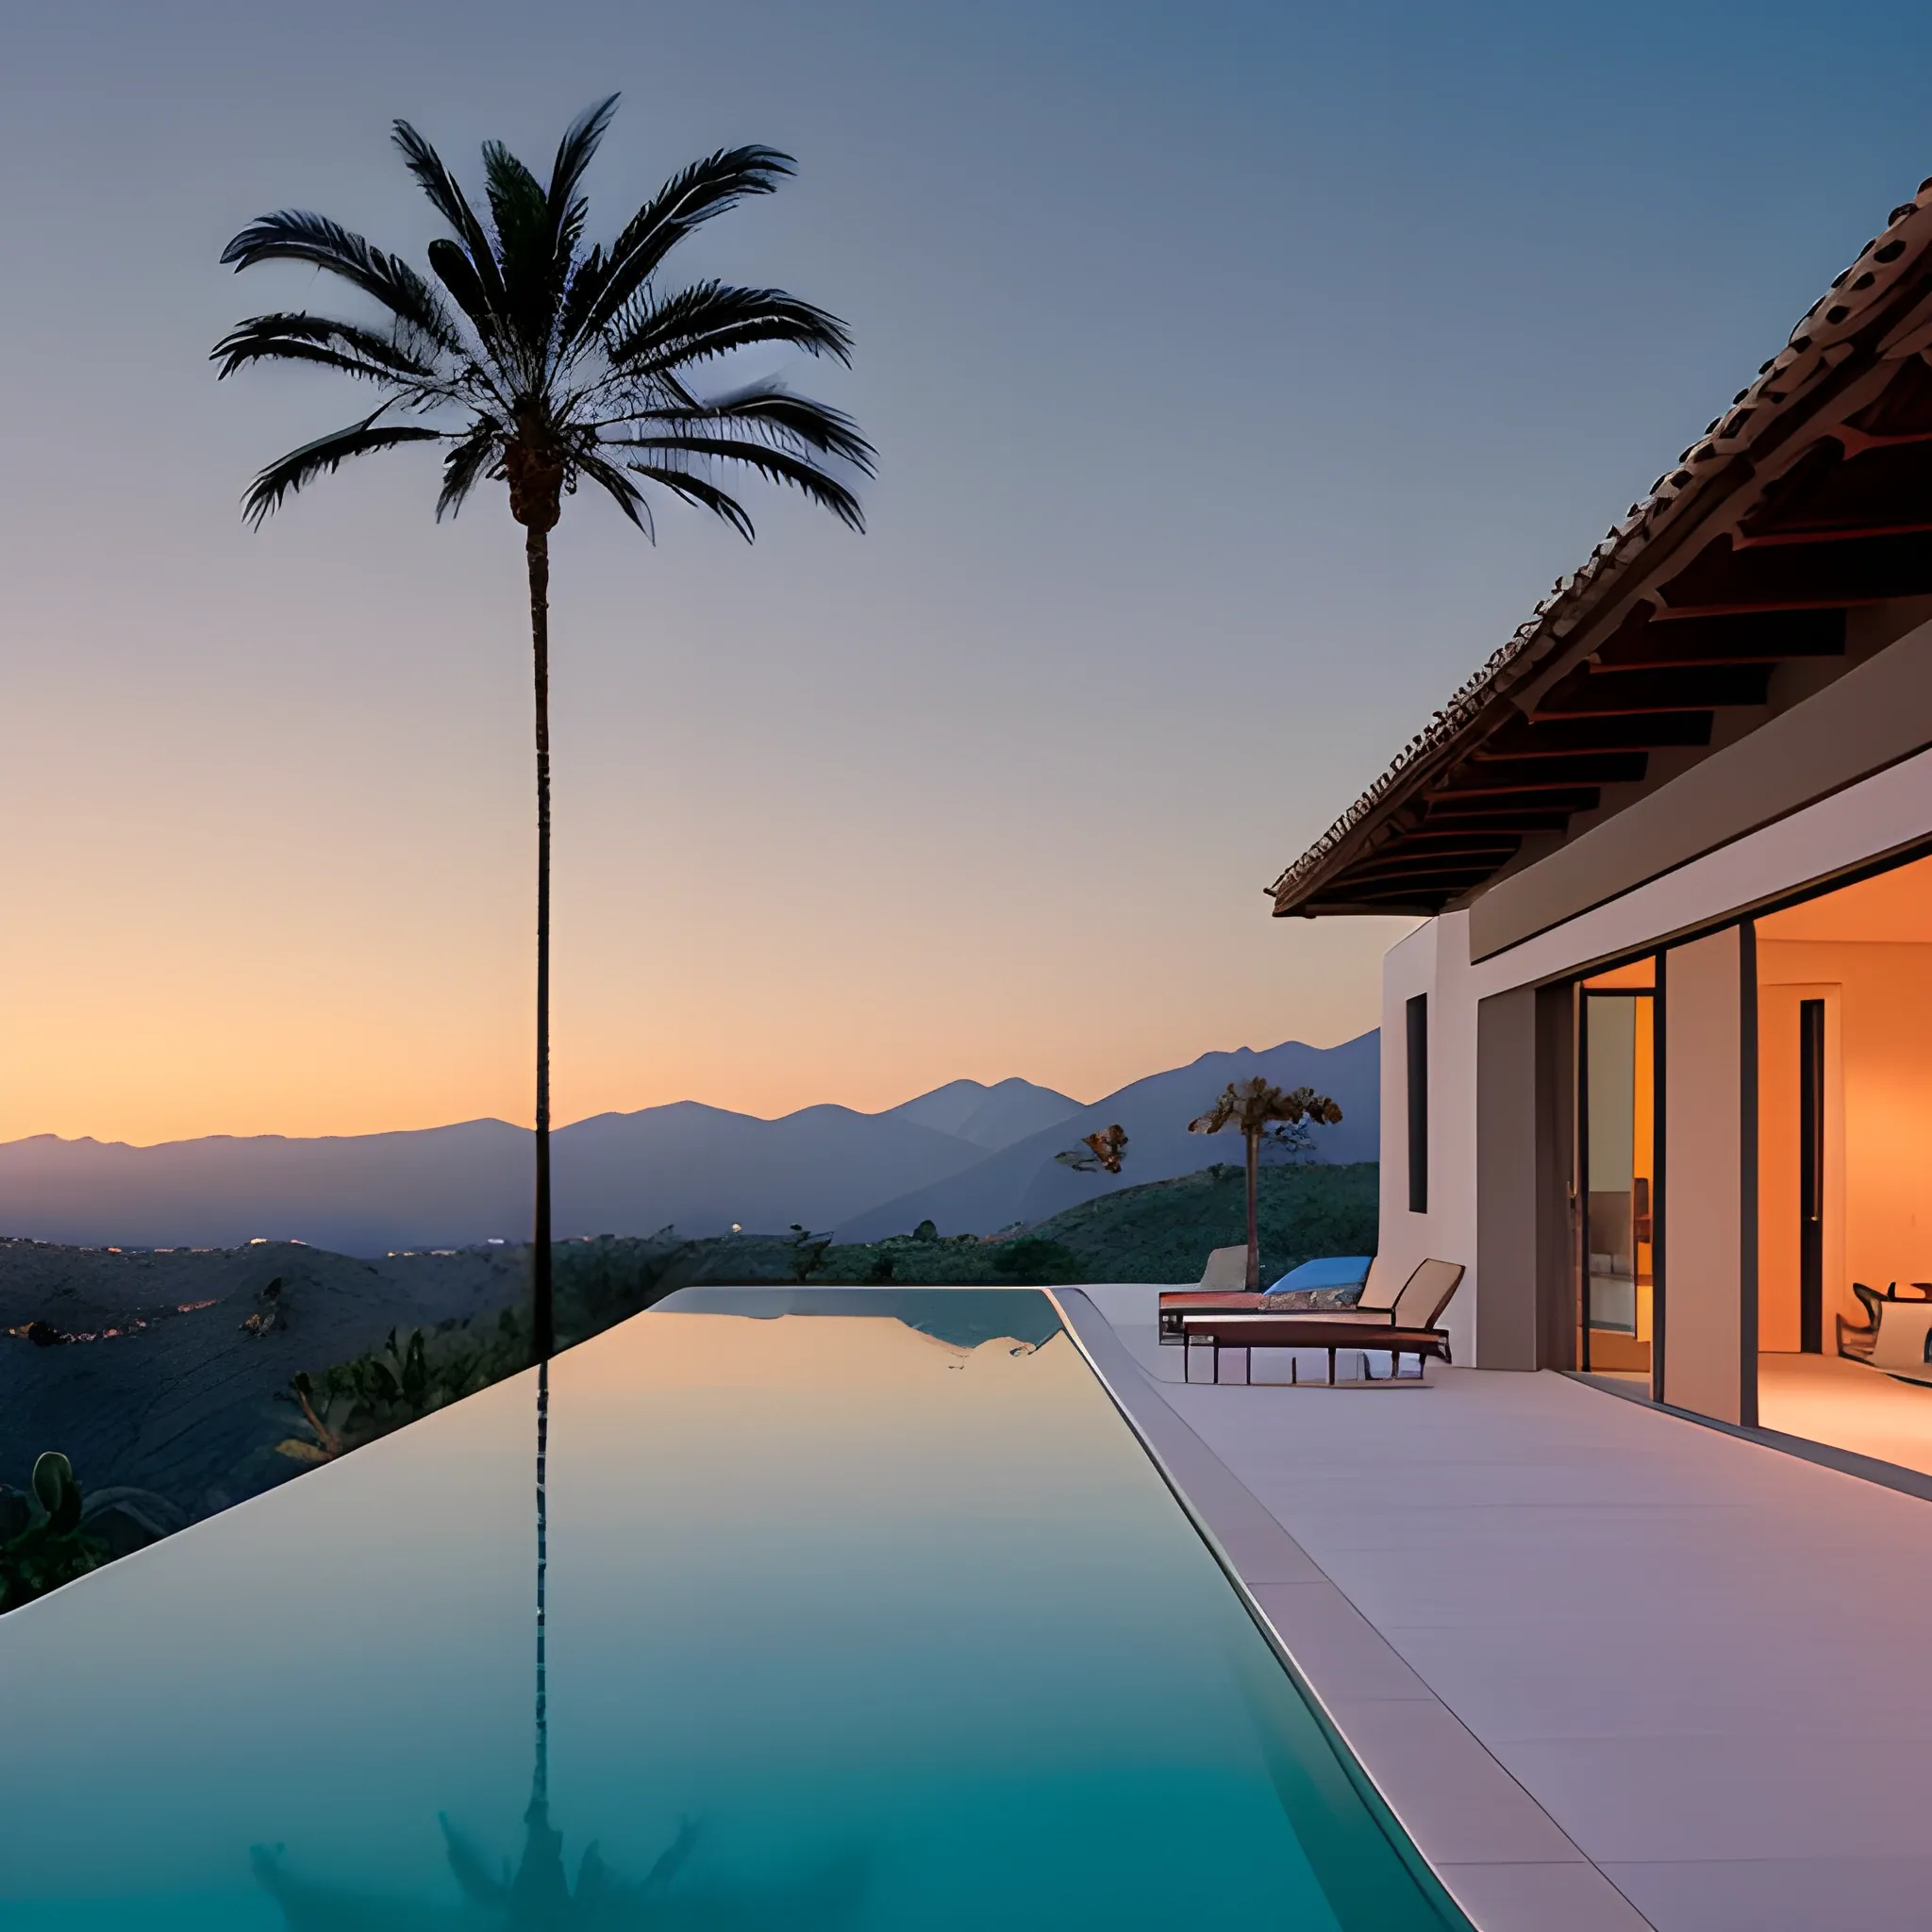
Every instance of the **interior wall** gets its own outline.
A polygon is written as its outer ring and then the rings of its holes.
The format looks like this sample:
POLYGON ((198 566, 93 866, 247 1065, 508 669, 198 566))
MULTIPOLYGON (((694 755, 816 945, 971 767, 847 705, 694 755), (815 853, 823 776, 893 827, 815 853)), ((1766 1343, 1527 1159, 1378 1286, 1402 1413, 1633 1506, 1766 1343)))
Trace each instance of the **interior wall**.
MULTIPOLYGON (((1838 989, 1827 1000, 1826 1291, 1825 1348, 1834 1347, 1833 1310, 1862 1319, 1847 1284, 1853 1279, 1880 1287, 1932 1279, 1932 943, 1775 940, 1764 938, 1759 948, 1767 1072, 1776 1079, 1762 1094, 1764 1208, 1761 1239, 1780 1242, 1778 1266, 1796 1283, 1796 1001, 1822 989, 1838 989), (1836 1051, 1831 1027, 1834 1003, 1838 1008, 1836 1051)), ((1795 1347, 1795 1313, 1789 1341, 1781 1322, 1768 1326, 1766 1347, 1795 1347)), ((1818 916, 1828 914, 1829 899, 1813 902, 1818 916)))
POLYGON ((1754 1070, 1744 1056, 1749 935, 1736 926, 1668 951, 1664 976, 1665 1246, 1662 1395, 1666 1402, 1719 1420, 1748 1424, 1756 1421, 1756 1216, 1751 1210, 1754 1163, 1742 1102, 1754 1070))
POLYGON ((1800 1004, 1821 998, 1825 1006, 1824 1344, 1826 1354, 1834 1351, 1834 1313, 1860 1323, 1864 1317, 1849 1287, 1846 1238, 1844 1068, 1840 983, 1787 976, 1803 972, 1805 962, 1790 958, 1790 949, 1759 937, 1759 1348, 1769 1353, 1800 1350, 1800 1004))

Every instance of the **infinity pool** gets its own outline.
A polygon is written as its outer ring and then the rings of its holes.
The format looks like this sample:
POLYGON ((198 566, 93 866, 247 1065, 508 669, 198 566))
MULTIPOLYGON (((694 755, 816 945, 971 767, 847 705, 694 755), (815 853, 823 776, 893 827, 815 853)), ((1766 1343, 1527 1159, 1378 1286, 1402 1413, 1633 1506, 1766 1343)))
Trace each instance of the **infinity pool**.
POLYGON ((7 1932, 647 1927, 672 1932, 959 1932, 1255 1926, 1386 1932, 1461 1924, 1358 1788, 1043 1294, 1031 1290, 816 1292, 691 1290, 555 1361, 547 1394, 544 1747, 541 1774, 535 1702, 538 1378, 523 1375, 0 1620, 0 1924, 7 1932))

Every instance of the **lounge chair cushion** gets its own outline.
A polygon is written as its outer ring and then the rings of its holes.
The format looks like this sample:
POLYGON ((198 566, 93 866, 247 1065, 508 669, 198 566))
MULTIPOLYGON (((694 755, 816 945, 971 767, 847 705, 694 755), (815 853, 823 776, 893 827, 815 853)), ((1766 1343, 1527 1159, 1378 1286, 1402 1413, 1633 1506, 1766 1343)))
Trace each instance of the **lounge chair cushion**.
POLYGON ((1465 1272, 1463 1266, 1431 1257, 1422 1262, 1413 1272, 1396 1297, 1392 1321, 1396 1327, 1423 1329, 1433 1328, 1459 1284, 1465 1272))
POLYGON ((1282 1312, 1313 1309, 1354 1309, 1359 1302, 1363 1290, 1362 1282, 1344 1285, 1270 1290, 1258 1297, 1257 1307, 1264 1312, 1282 1312))
POLYGON ((1258 1307, 1269 1312, 1287 1311, 1352 1309, 1360 1299, 1372 1257, 1324 1257, 1309 1260, 1284 1274, 1259 1297, 1258 1307))
POLYGON ((1371 1264, 1357 1306, 1360 1309, 1385 1313, 1393 1309, 1404 1284, 1408 1277, 1407 1273, 1383 1254, 1378 1253, 1371 1264))
POLYGON ((1304 1290, 1346 1287, 1360 1288, 1365 1282, 1373 1261, 1372 1256, 1318 1257, 1308 1260, 1285 1274, 1270 1286, 1268 1292, 1274 1293, 1304 1290))
POLYGON ((1243 1244, 1220 1248, 1210 1251, 1199 1286, 1205 1289, 1243 1290, 1246 1284, 1247 1247, 1243 1244))
POLYGON ((1932 1301, 1886 1301, 1879 1304, 1877 1332, 1868 1359, 1873 1367, 1914 1379, 1926 1379, 1928 1341, 1932 1341, 1932 1301))

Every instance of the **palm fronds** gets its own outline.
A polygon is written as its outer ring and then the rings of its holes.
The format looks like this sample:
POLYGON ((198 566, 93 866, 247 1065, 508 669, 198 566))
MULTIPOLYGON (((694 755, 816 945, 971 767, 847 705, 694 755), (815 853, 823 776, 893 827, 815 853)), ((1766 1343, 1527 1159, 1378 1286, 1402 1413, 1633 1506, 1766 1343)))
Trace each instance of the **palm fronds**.
POLYGON ((592 482, 642 531, 653 530, 646 491, 658 487, 753 536, 751 517, 727 484, 732 471, 796 490, 857 531, 864 525, 854 479, 874 474, 875 453, 845 413, 768 381, 706 395, 692 373, 741 349, 773 345, 849 363, 852 333, 838 316, 780 290, 705 280, 666 291, 657 282, 670 252, 689 234, 752 196, 771 193, 795 168, 790 156, 761 145, 723 148, 672 175, 607 248, 582 246, 589 208, 581 185, 618 106, 614 93, 581 113, 561 138, 546 183, 501 142, 485 144, 482 214, 432 144, 406 120, 394 123, 393 142, 449 231, 428 244, 426 276, 339 223, 298 209, 267 214, 234 237, 222 258, 239 269, 284 259, 322 269, 355 287, 385 311, 381 325, 291 309, 252 316, 223 336, 210 356, 223 378, 261 361, 300 362, 337 370, 375 387, 383 400, 372 417, 292 452, 261 473, 244 498, 243 515, 256 525, 316 475, 370 450, 437 438, 448 442, 436 514, 454 515, 483 480, 544 477, 541 503, 511 491, 519 518, 555 521, 557 495, 592 482), (377 426, 391 410, 423 420, 423 426, 377 426))
POLYGON ((322 216, 301 210, 281 210, 262 217, 236 236, 222 253, 221 261, 240 271, 269 260, 303 261, 341 277, 375 299, 408 325, 419 330, 445 352, 459 353, 464 345, 458 328, 428 284, 405 261, 374 247, 364 238, 322 216))
POLYGON ((443 440, 444 432, 422 426, 377 425, 379 410, 373 416, 297 448, 266 468, 256 476, 244 499, 243 518, 258 527, 287 495, 297 491, 323 472, 333 472, 351 458, 410 442, 443 440))
POLYGON ((718 151, 672 177, 623 229, 607 256, 595 248, 577 272, 564 319, 565 340, 575 344, 608 328, 681 240, 749 197, 772 193, 796 165, 791 156, 760 145, 718 151))
POLYGON ((502 426, 494 418, 479 417, 474 426, 452 445, 444 458, 443 482, 436 505, 437 521, 457 514, 477 482, 490 474, 501 458, 502 426))
MULTIPOLYGON (((691 468, 692 458, 702 465, 730 463, 759 473, 768 479, 791 485, 856 531, 864 530, 863 511, 854 492, 810 461, 766 442, 746 438, 698 434, 667 433, 655 435, 608 436, 602 439, 604 446, 638 452, 628 466, 668 482, 673 475, 685 479, 677 492, 701 500, 686 487, 694 478, 702 480, 702 471, 691 468)), ((747 519, 740 527, 748 538, 752 535, 747 519)))
POLYGON ((266 359, 304 360, 321 363, 377 381, 434 384, 439 376, 434 361, 382 333, 352 323, 299 311, 269 313, 246 319, 218 343, 211 358, 219 362, 218 376, 225 377, 250 362, 266 359))
POLYGON ((779 343, 849 363, 853 341, 844 324, 827 312, 776 290, 729 287, 712 280, 691 285, 659 304, 639 297, 614 324, 608 353, 612 368, 626 377, 639 380, 755 344, 779 343))

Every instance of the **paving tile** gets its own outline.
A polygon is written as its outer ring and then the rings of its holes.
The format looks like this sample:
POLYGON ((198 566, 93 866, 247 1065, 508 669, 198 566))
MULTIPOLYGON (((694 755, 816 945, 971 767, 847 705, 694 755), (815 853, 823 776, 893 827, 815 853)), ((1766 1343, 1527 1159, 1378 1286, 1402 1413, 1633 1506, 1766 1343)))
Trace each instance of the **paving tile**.
POLYGON ((1257 1583, 1252 1592, 1300 1669, 1325 1704, 1345 1698, 1428 1698, 1432 1691, 1331 1582, 1257 1583))
POLYGON ((1442 1705, 1426 1698, 1324 1700, 1341 1732, 1424 1856, 1432 1863, 1576 1862, 1581 1854, 1545 1812, 1442 1705))
POLYGON ((1209 1520, 1210 1526, 1240 1577, 1251 1590, 1271 1585, 1327 1584, 1328 1580, 1307 1554, 1284 1532, 1276 1528, 1262 1530, 1223 1527, 1209 1520))
POLYGON ((1445 1864, 1438 1869, 1444 1885, 1480 1932, 1645 1932, 1652 1923, 1595 1867, 1578 1860, 1559 1863, 1445 1864))
POLYGON ((1741 1861, 1702 1859, 1657 1863, 1618 1863, 1607 1874, 1638 1905, 1658 1932, 1923 1932, 1932 1915, 1932 1857, 1821 1857, 1804 1859, 1774 1858, 1741 1861))
POLYGON ((1347 1592, 1373 1620, 1401 1621, 1405 1627, 1491 1626, 1498 1617, 1618 1620, 1637 1628, 1734 1627, 1736 1599, 1746 1594, 1757 1607, 1753 1624, 1797 1631, 1808 1621, 1818 1632, 1856 1620, 1860 1627, 1920 1624, 1923 1604, 1932 1596, 1932 1558, 1905 1549, 1889 1557, 1869 1547, 1832 1555, 1777 1544, 1753 1535, 1744 1548, 1698 1546, 1678 1538, 1663 1547, 1645 1540, 1620 1540, 1614 1547, 1561 1544, 1565 1560, 1551 1561, 1553 1544, 1531 1539, 1432 1544, 1421 1561, 1416 1550, 1398 1542, 1337 1549, 1336 1524, 1300 1523, 1302 1532, 1329 1547, 1339 1581, 1345 1571, 1347 1592))
POLYGON ((1783 1858, 1884 1858, 1924 1839, 1927 1790, 1932 1789, 1932 1734, 1917 1740, 1679 1736, 1666 1738, 1530 1740, 1488 1740, 1495 1754, 1553 1815, 1586 1855, 1601 1865, 1687 1860, 1742 1861, 1783 1858))
POLYGON ((1923 1841, 1923 1795, 1932 1789, 1932 1674, 1924 1671, 1923 1605, 1932 1598, 1932 1518, 1927 1503, 1553 1376, 1440 1372, 1426 1391, 1343 1393, 1179 1387, 1149 1327, 1120 1348, 1143 1362, 1138 1388, 1218 1463, 1289 1533, 1286 1546, 1237 1511, 1223 1538, 1232 1559, 1262 1566, 1297 1547, 1388 1645, 1380 1650, 1313 1577, 1279 1582, 1257 1567, 1250 1585, 1316 1681, 1410 1690, 1403 1696, 1324 1695, 1344 1736, 1485 1932, 1591 1932, 1649 1921, 1664 1932, 1790 1932, 1843 1926, 1877 1932, 1932 1924, 1932 1859, 1895 1855, 1923 1841))
POLYGON ((1870 1739, 1905 1742, 1932 1737, 1932 1672, 1900 1680, 1849 1668, 1791 1672, 1793 1653, 1827 1657, 1841 1646, 1850 1620, 1818 1630, 1704 1625, 1701 1642, 1686 1642, 1686 1630, 1655 1621, 1571 1617, 1561 1647, 1552 1645, 1545 1621, 1500 1614, 1485 1627, 1412 1627, 1383 1618, 1378 1626, 1392 1647, 1477 1734, 1491 1741, 1546 1739, 1714 1737, 1793 1740, 1870 1739))

